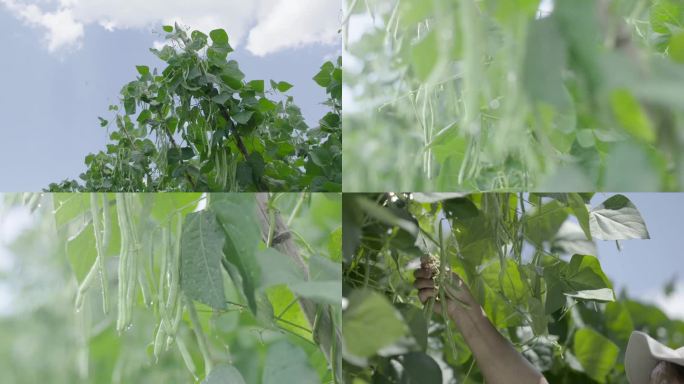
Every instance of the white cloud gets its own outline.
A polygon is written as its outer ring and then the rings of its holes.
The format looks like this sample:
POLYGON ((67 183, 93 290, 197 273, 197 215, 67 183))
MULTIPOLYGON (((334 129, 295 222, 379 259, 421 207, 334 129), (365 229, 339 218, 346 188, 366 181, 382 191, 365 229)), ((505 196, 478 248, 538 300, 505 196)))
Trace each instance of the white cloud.
POLYGON ((52 52, 70 48, 79 49, 84 36, 85 26, 94 24, 111 31, 123 29, 146 29, 176 22, 183 26, 207 32, 216 28, 225 28, 230 36, 232 45, 237 46, 247 40, 247 49, 258 55, 265 55, 284 49, 315 43, 336 44, 339 24, 340 1, 333 0, 158 0, 0 0, 3 5, 18 19, 29 25, 43 30, 48 49, 52 52))
POLYGON ((49 51, 54 52, 63 48, 71 47, 78 48, 84 33, 84 25, 74 19, 72 11, 67 8, 59 9, 54 12, 44 12, 37 5, 21 3, 14 0, 0 0, 18 19, 31 26, 36 27, 40 27, 46 30, 45 36, 49 51))
POLYGON ((299 0, 295 1, 272 1, 273 7, 263 14, 259 22, 249 33, 247 48, 256 55, 263 55, 283 49, 319 42, 331 44, 336 42, 338 38, 340 2, 331 0, 299 0))

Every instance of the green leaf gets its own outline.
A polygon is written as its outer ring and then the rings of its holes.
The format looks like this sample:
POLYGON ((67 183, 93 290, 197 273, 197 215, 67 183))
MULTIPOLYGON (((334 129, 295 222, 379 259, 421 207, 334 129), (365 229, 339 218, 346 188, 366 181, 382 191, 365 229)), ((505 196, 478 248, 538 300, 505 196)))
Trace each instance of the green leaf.
POLYGON ((164 25, 162 28, 164 32, 170 33, 173 32, 173 26, 168 25, 164 25))
POLYGON ((265 98, 260 98, 257 104, 257 110, 263 113, 267 113, 272 111, 276 109, 276 104, 269 100, 265 98))
POLYGON ((398 311, 391 305, 383 295, 370 290, 354 290, 349 297, 349 306, 343 314, 343 335, 346 353, 358 358, 366 358, 375 354, 382 348, 393 344, 407 333, 407 327, 398 311))
POLYGON ((256 220, 257 215, 254 194, 213 194, 210 198, 210 209, 214 211, 225 232, 226 238, 224 249, 224 254, 230 266, 229 273, 235 284, 240 286, 249 306, 253 313, 257 313, 256 288, 261 281, 259 264, 255 257, 261 237, 260 227, 256 220))
POLYGON ((253 90, 259 93, 263 93, 264 91, 264 81, 262 80, 253 80, 247 83, 247 85, 253 90))
POLYGON ((52 195, 53 199, 55 223, 58 231, 62 229, 65 225, 77 217, 79 217, 90 208, 89 196, 86 194, 62 193, 56 193, 52 195))
POLYGON ((201 211, 188 214, 185 218, 181 241, 181 286, 184 292, 188 297, 217 309, 226 309, 221 262, 223 258, 224 236, 213 211, 201 211))
POLYGON ((656 139, 656 134, 651 122, 640 104, 628 90, 624 89, 617 89, 611 95, 611 105, 616 118, 625 130, 634 137, 647 143, 653 143, 656 139))
POLYGON ((97 256, 93 226, 92 224, 88 224, 76 237, 67 242, 66 249, 67 257, 78 282, 81 283, 88 273, 95 261, 97 256))
POLYGON ((306 281, 303 272, 293 262, 291 258, 281 253, 273 248, 267 248, 256 252, 255 257, 260 265, 261 275, 260 288, 266 288, 277 285, 284 284, 292 285, 293 283, 306 281))
POLYGON ((202 384, 245 384, 245 380, 240 373, 235 367, 227 365, 219 365, 214 367, 207 377, 202 382, 202 384))
POLYGON ((280 341, 270 346, 266 355, 264 363, 264 369, 262 383, 267 384, 295 383, 300 384, 320 384, 320 380, 318 375, 314 369, 310 366, 307 355, 302 349, 285 341, 280 341))
POLYGON ((638 210, 630 200, 623 195, 619 194, 611 197, 598 206, 591 210, 589 221, 592 235, 597 239, 606 240, 649 239, 649 234, 645 223, 638 210))
POLYGON ((231 92, 222 92, 218 95, 214 96, 211 100, 216 103, 221 105, 225 104, 227 100, 231 99, 233 95, 231 92))
POLYGON ((438 31, 432 30, 421 40, 413 46, 411 53, 412 64, 417 77, 422 81, 426 81, 433 71, 434 68, 437 61, 437 54, 439 50, 438 43, 438 39, 437 35, 438 31))
POLYGON ((283 81, 279 82, 278 82, 276 86, 276 89, 281 92, 285 92, 292 88, 293 86, 293 85, 287 82, 283 81))
POLYGON ((342 292, 342 285, 340 281, 306 281, 304 282, 294 283, 288 286, 290 289, 299 296, 307 298, 324 303, 335 305, 339 304, 340 299, 342 292))
POLYGON ((582 328, 575 332, 573 350, 575 356, 587 375, 600 383, 605 383, 607 375, 612 371, 616 363, 619 353, 619 349, 617 345, 599 333, 589 328, 582 328))
POLYGON ((233 90, 240 90, 243 86, 242 80, 244 79, 245 75, 239 68, 238 64, 234 61, 231 60, 228 64, 224 65, 220 76, 221 80, 233 90))
POLYGON ((136 103, 134 98, 130 97, 126 97, 124 100, 124 106, 125 112, 127 115, 131 115, 135 114, 136 110, 136 103))
POLYGON ((328 86, 332 80, 331 74, 335 67, 332 62, 328 61, 321 66, 321 70, 312 78, 316 83, 322 87, 328 87, 328 86))
POLYGON ((540 245, 545 241, 551 240, 558 231, 565 220, 567 219, 568 215, 566 208, 556 199, 537 208, 537 210, 525 218, 527 228, 525 232, 526 236, 530 242, 536 245, 540 245))
POLYGON ((139 74, 143 76, 149 75, 150 74, 149 67, 147 66, 136 66, 136 68, 139 74))
POLYGON ((442 372, 440 367, 434 359, 428 355, 422 352, 410 352, 403 355, 401 359, 401 363, 404 368, 400 383, 403 384, 442 384, 442 372))
POLYGON ((571 288, 577 291, 588 290, 593 290, 610 287, 610 283, 607 277, 601 269, 600 263, 596 257, 591 255, 573 255, 570 262, 565 269, 565 279, 571 288))
POLYGON ((592 240, 592 238, 589 221, 589 211, 582 197, 579 193, 569 193, 568 196, 568 201, 570 206, 573 213, 577 219, 579 224, 586 236, 588 240, 592 240))
POLYGON ((247 123, 251 118, 254 113, 253 111, 242 111, 232 116, 233 120, 235 120, 236 123, 241 124, 247 124, 247 123))
POLYGON ((229 40, 228 41, 228 36, 225 30, 221 29, 215 29, 210 32, 210 36, 212 41, 214 45, 225 47, 223 46, 228 46, 229 40))

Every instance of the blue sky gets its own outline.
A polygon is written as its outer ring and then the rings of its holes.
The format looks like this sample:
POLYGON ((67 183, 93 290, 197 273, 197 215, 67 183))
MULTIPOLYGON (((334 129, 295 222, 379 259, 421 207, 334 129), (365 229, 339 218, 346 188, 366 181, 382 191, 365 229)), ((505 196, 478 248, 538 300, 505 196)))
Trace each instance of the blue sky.
MULTIPOLYGON (((161 24, 175 20, 171 12, 186 13, 187 2, 168 0, 161 16, 149 15, 145 17, 109 7, 109 3, 101 1, 87 2, 76 0, 0 0, 0 44, 7 53, 0 62, 0 115, 4 117, 0 131, 0 191, 39 191, 50 183, 76 177, 85 170, 84 157, 89 153, 104 149, 108 136, 106 129, 99 126, 97 116, 109 117, 108 105, 118 103, 117 97, 122 86, 136 77, 135 64, 161 67, 162 63, 148 49, 163 39, 158 31, 161 24)), ((249 80, 256 79, 287 81, 295 85, 288 93, 294 96, 310 125, 315 125, 326 109, 319 104, 325 100, 325 92, 311 80, 325 59, 336 58, 341 48, 337 35, 339 3, 334 0, 322 0, 327 6, 308 6, 308 10, 289 10, 303 15, 297 19, 282 19, 283 11, 275 11, 288 0, 261 0, 235 6, 240 8, 225 18, 226 27, 237 50, 232 54, 249 80), (236 13, 243 12, 245 16, 238 20, 236 13)), ((222 25, 224 19, 214 15, 235 0, 219 1, 202 0, 206 5, 205 13, 193 8, 194 14, 180 20, 182 24, 207 30, 222 25)), ((136 2, 131 0, 116 0, 119 6, 135 7, 136 2)), ((317 0, 290 3, 296 9, 317 0)))

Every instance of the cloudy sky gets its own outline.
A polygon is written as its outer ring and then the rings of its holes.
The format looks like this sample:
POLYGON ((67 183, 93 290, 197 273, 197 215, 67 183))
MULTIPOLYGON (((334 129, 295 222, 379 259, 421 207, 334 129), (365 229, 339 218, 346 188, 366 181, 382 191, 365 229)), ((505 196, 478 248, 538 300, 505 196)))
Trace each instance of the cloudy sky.
POLYGON ((224 28, 229 33, 231 45, 237 50, 232 55, 240 64, 248 79, 285 80, 296 86, 290 91, 310 124, 315 124, 325 109, 319 104, 326 95, 311 79, 325 59, 336 58, 340 51, 339 28, 341 7, 339 0, 145 0, 0 0, 0 43, 7 53, 0 62, 0 114, 4 119, 0 133, 0 191, 38 191, 51 182, 77 177, 85 168, 83 160, 88 153, 103 149, 107 141, 107 131, 98 125, 97 116, 108 117, 108 104, 118 103, 117 96, 121 87, 136 76, 135 64, 160 67, 163 63, 147 50, 162 41, 161 25, 175 23, 207 32, 216 28, 224 28))

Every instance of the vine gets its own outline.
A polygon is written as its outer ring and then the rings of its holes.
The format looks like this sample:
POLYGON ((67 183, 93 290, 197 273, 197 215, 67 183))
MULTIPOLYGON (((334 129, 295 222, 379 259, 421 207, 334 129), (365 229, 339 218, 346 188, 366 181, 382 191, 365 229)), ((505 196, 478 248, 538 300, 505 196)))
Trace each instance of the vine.
MULTIPOLYGON (((199 31, 187 31, 177 26, 163 26, 167 43, 163 48, 150 50, 167 65, 160 71, 144 66, 137 66, 138 77, 124 86, 121 91, 121 104, 109 106, 115 114, 112 120, 116 128, 108 135, 111 141, 106 150, 85 157, 87 169, 80 177, 81 181, 67 180, 49 185, 48 190, 54 192, 83 191, 89 192, 218 191, 341 191, 341 89, 342 77, 341 60, 325 62, 313 80, 327 91, 328 99, 322 103, 330 108, 319 122, 319 126, 311 128, 307 125, 292 97, 285 93, 294 86, 286 81, 271 81, 268 89, 263 80, 247 81, 237 62, 227 57, 233 50, 223 29, 212 30, 208 36, 199 31)), ((110 120, 100 117, 101 126, 110 128, 110 120)))
POLYGON ((487 193, 465 194, 384 193, 344 195, 344 232, 343 295, 348 303, 343 313, 344 367, 346 381, 362 383, 378 382, 403 383, 482 382, 482 376, 468 345, 441 305, 440 316, 432 316, 434 300, 445 303, 451 298, 458 305, 468 306, 469 302, 460 300, 459 286, 464 283, 495 327, 552 383, 626 383, 624 368, 618 358, 620 351, 625 349, 632 330, 641 330, 657 336, 664 344, 678 345, 684 335, 684 322, 669 319, 659 308, 630 299, 625 292, 616 294, 597 257, 595 241, 619 241, 649 238, 647 228, 637 208, 624 195, 614 195, 592 209, 587 206, 593 194, 568 193, 538 194, 487 193), (422 308, 412 284, 413 272, 422 265, 424 270, 430 270, 439 293, 422 308))
POLYGON ((340 281, 340 262, 341 231, 335 210, 339 211, 342 204, 338 195, 285 194, 135 194, 125 193, 87 194, 59 193, 40 196, 35 204, 31 196, 25 200, 45 219, 53 221, 71 271, 69 277, 77 282, 72 310, 80 320, 80 373, 69 382, 133 382, 146 381, 185 382, 189 381, 242 383, 249 382, 277 383, 285 381, 313 383, 341 383, 341 359, 338 352, 341 334, 340 281), (294 214, 291 225, 285 226, 280 210, 294 214), (267 244, 270 227, 274 227, 277 241, 267 244), (317 219, 312 218, 316 209, 324 209, 317 219), (310 229, 313 220, 324 224, 310 229), (294 234, 306 229, 296 237, 282 234, 294 234), (272 221, 262 214, 268 211, 272 221), (110 367, 107 361, 118 361, 110 367))

